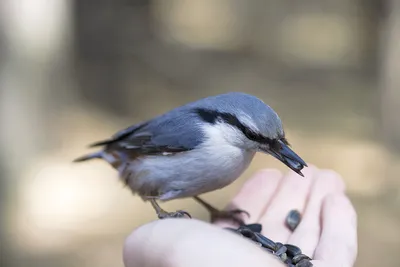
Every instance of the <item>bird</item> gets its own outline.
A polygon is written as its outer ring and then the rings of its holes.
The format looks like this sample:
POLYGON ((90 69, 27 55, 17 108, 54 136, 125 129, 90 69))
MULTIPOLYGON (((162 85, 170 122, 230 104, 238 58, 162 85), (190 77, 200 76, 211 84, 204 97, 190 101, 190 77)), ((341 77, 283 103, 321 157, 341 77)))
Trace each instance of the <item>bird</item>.
POLYGON ((211 222, 221 219, 231 219, 240 224, 244 224, 239 214, 248 212, 240 209, 220 210, 211 205, 203 200, 200 195, 225 188, 239 178, 248 167, 258 152, 270 155, 301 176, 305 177, 301 171, 304 167, 308 167, 304 160, 291 149, 284 130, 282 121, 276 112, 261 99, 253 95, 241 92, 229 92, 210 96, 179 106, 153 118, 135 124, 117 132, 109 138, 90 144, 90 148, 99 148, 97 151, 77 158, 72 162, 82 162, 94 159, 100 159, 106 162, 117 171, 119 179, 129 188, 133 195, 138 195, 144 202, 150 202, 159 219, 171 218, 192 217, 187 211, 181 210, 170 212, 163 209, 158 203, 183 198, 192 198, 206 208, 211 216, 211 222))

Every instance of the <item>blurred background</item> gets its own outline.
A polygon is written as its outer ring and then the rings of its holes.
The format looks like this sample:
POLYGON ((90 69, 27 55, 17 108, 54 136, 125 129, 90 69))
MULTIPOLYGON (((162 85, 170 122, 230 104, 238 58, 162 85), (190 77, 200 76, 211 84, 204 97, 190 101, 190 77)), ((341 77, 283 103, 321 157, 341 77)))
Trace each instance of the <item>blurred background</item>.
MULTIPOLYGON (((2 0, 0 4, 0 144, 1 266, 81 266, 122 266, 122 248, 125 237, 139 225, 156 219, 151 206, 134 196, 117 181, 116 172, 103 162, 95 161, 86 164, 72 165, 71 160, 87 151, 86 144, 110 136, 122 128, 152 117, 187 102, 211 95, 232 91, 248 92, 262 98, 280 114, 294 149, 308 161, 322 168, 333 168, 343 176, 359 217, 359 254, 357 266, 398 266, 397 254, 400 250, 400 121, 398 117, 400 101, 400 1, 394 0, 201 0, 107 0, 85 1, 59 0, 2 0)), ((238 181, 221 191, 207 194, 203 197, 222 209, 249 176, 261 168, 274 167, 289 171, 272 157, 258 155, 251 166, 238 181)), ((163 204, 164 209, 186 209, 196 218, 208 220, 208 213, 192 200, 178 200, 163 204)))

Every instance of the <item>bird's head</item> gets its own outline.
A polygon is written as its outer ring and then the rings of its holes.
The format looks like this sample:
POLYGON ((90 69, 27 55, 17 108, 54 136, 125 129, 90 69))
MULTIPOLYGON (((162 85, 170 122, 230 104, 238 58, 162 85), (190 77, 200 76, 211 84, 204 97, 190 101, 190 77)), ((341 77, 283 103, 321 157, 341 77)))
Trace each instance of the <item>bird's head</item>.
POLYGON ((275 111, 269 106, 259 99, 250 95, 239 93, 234 93, 235 101, 228 99, 220 99, 216 106, 214 102, 213 107, 198 107, 195 109, 197 114, 217 132, 221 133, 226 141, 235 146, 248 150, 253 150, 271 155, 283 163, 298 174, 302 176, 301 170, 307 165, 304 160, 297 155, 290 147, 289 143, 285 136, 285 132, 281 120, 275 111))

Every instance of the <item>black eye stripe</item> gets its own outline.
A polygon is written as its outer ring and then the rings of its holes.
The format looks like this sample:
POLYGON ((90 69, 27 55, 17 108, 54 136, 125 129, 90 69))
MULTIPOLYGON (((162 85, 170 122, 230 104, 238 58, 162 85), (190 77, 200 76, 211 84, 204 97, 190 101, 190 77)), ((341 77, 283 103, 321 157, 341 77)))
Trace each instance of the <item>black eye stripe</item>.
POLYGON ((248 127, 241 123, 238 118, 234 115, 229 113, 218 112, 214 110, 198 108, 199 109, 195 109, 196 114, 200 116, 204 121, 209 123, 214 124, 219 120, 221 120, 237 128, 250 140, 262 143, 266 143, 271 144, 275 141, 253 131, 248 127))

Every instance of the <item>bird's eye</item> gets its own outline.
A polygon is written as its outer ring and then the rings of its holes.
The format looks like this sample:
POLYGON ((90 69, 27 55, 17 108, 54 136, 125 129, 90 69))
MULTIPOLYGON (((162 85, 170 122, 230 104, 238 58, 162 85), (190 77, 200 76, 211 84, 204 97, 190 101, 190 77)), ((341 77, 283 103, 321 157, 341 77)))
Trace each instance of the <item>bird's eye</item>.
POLYGON ((258 135, 251 130, 247 128, 244 131, 245 136, 249 139, 253 141, 259 141, 259 139, 258 135))

